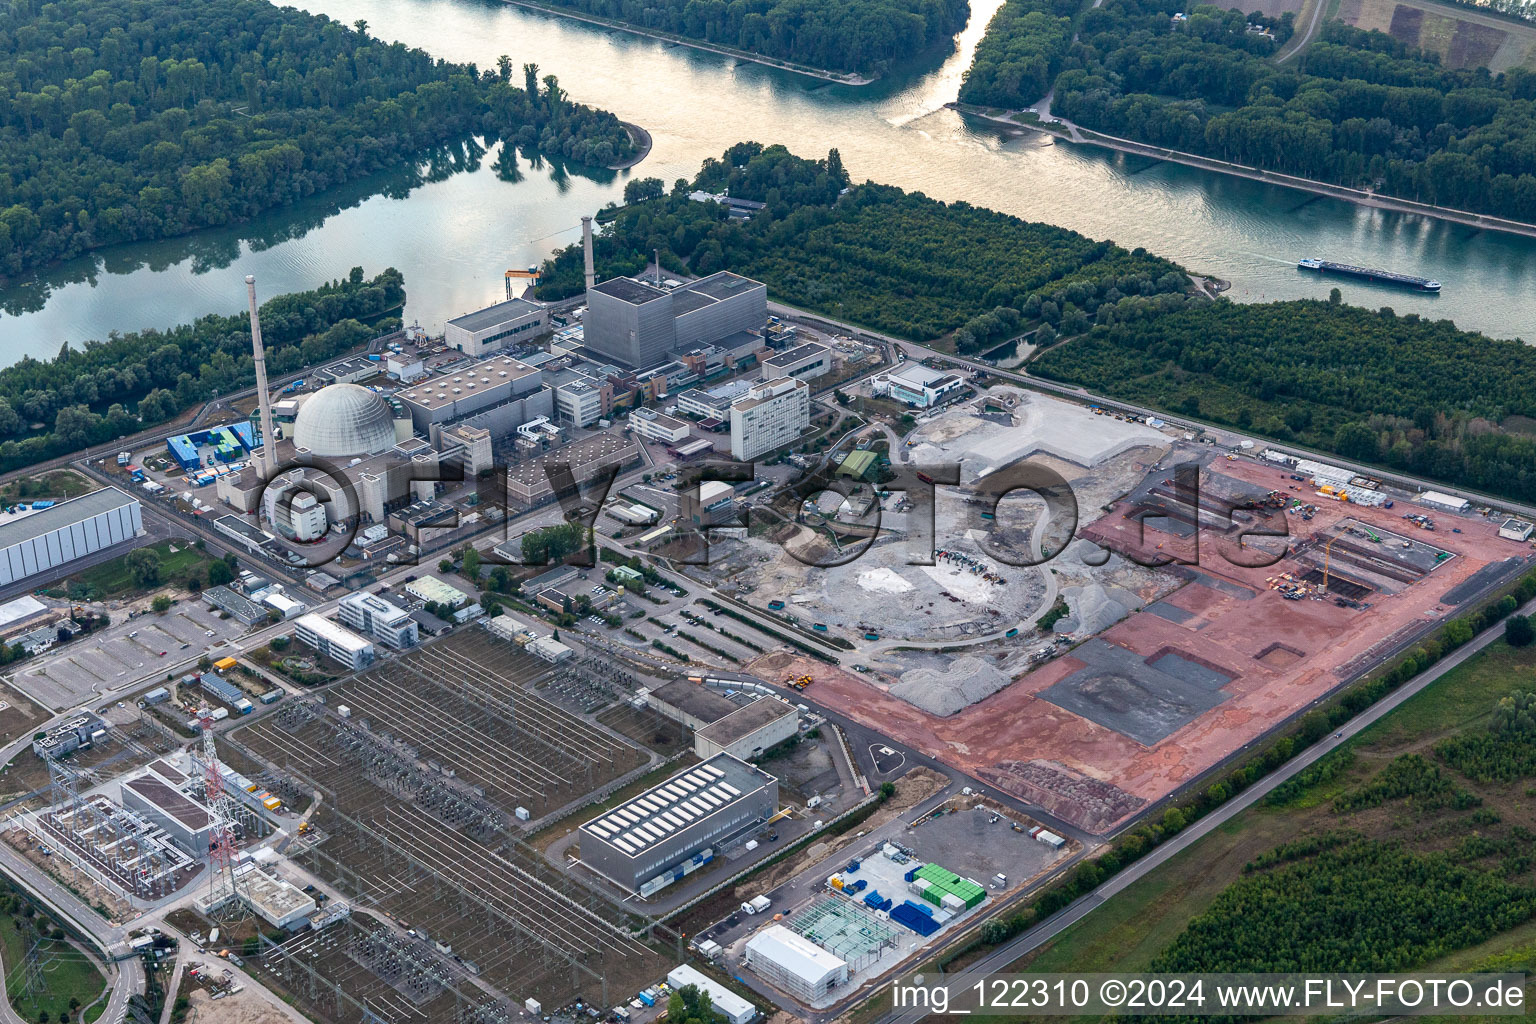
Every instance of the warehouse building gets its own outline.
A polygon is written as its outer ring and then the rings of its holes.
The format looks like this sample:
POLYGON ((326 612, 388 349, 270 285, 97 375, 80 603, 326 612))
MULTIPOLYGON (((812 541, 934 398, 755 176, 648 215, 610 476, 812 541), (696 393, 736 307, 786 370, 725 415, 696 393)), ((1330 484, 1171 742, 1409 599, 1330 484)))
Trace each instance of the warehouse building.
POLYGON ((797 735, 800 716, 794 706, 778 697, 764 696, 695 732, 694 753, 703 760, 723 753, 745 761, 759 756, 767 749, 797 735))
POLYGON ((1470 510, 1471 505, 1468 500, 1454 495, 1436 491, 1425 491, 1417 496, 1416 501, 1422 504, 1457 513, 1464 513, 1470 510))
POLYGON ((749 461, 794 443, 810 424, 809 386, 803 380, 787 377, 768 381, 753 387, 730 407, 731 455, 738 460, 749 461))
POLYGON ((418 624, 411 618, 408 612, 381 597, 364 592, 355 592, 342 599, 338 606, 338 614, 342 622, 396 649, 403 649, 415 646, 419 638, 418 624))
POLYGON ((404 587, 405 593, 425 603, 441 605, 450 608, 457 608, 469 601, 469 595, 449 585, 435 576, 429 574, 418 577, 404 587))
POLYGON ((793 377, 810 381, 833 370, 833 358, 830 348, 813 342, 807 342, 763 360, 762 365, 762 374, 765 379, 774 379, 780 377, 793 377))
POLYGON ((581 859, 587 866, 633 892, 662 874, 675 869, 707 850, 716 851, 745 837, 748 832, 772 816, 777 811, 778 779, 730 755, 720 754, 682 772, 581 826, 581 859))
POLYGON ((782 925, 776 924, 761 931, 746 943, 744 961, 746 965, 770 984, 803 1003, 811 1004, 825 998, 831 988, 846 983, 850 974, 847 962, 782 925))
POLYGON ((630 278, 616 278, 597 284, 586 292, 588 311, 584 319, 584 346, 592 351, 633 368, 646 368, 667 361, 669 353, 718 343, 732 349, 731 336, 761 329, 767 321, 766 285, 723 271, 668 291, 630 278))
POLYGON ((360 671, 373 663, 376 653, 373 644, 347 629, 316 613, 309 613, 295 620, 295 637, 301 642, 353 671, 360 671))
POLYGON ((88 555, 136 537, 143 532, 141 502, 115 487, 107 487, 22 516, 8 517, 0 526, 0 586, 20 582, 88 555))
POLYGON ((82 749, 90 748, 107 734, 108 728, 106 722, 94 714, 82 713, 34 737, 32 747, 35 754, 42 758, 60 757, 82 749))
POLYGON ((752 1003, 685 963, 673 969, 667 976, 668 985, 675 990, 691 985, 709 996, 712 1009, 726 1018, 727 1024, 747 1024, 757 1016, 757 1009, 752 1003))
POLYGON ((522 345, 548 332, 550 328, 548 309, 538 304, 521 299, 511 299, 447 321, 444 330, 444 344, 477 359, 507 348, 522 345))

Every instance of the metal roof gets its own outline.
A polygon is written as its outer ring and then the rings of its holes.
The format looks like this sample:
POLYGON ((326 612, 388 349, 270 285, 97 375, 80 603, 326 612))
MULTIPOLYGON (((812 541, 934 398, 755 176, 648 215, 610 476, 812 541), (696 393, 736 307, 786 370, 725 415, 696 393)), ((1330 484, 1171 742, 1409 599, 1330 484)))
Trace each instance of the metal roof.
POLYGON ((683 771, 625 803, 590 820, 582 826, 582 831, 633 858, 680 830, 689 828, 742 801, 763 788, 770 776, 728 754, 721 754, 683 771))
POLYGON ((138 500, 118 488, 111 486, 58 503, 49 508, 17 518, 7 517, 6 521, 0 523, 0 549, 7 548, 123 507, 140 504, 138 500))
POLYGON ((519 298, 515 298, 448 320, 447 324, 471 332, 479 331, 543 312, 543 307, 519 298))

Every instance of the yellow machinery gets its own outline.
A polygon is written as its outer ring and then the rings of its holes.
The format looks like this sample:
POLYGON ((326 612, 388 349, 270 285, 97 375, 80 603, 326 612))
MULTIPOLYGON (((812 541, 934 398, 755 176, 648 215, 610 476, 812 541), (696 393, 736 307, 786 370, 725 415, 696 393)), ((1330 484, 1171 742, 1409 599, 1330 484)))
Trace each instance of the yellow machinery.
POLYGON ((787 685, 798 691, 803 691, 814 682, 813 677, 808 674, 797 677, 792 677, 786 680, 787 685))
POLYGON ((513 298, 512 289, 512 280, 516 278, 529 280, 532 286, 536 287, 540 283, 541 273, 538 267, 532 265, 525 270, 514 270, 510 269, 505 272, 506 297, 509 299, 513 298))

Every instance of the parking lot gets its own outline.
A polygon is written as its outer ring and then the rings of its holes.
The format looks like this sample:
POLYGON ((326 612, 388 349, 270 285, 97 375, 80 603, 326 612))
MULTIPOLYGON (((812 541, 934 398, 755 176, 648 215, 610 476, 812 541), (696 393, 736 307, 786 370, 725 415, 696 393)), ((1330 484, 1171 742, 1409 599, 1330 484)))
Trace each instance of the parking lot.
POLYGON ((187 669, 209 649, 246 631, 238 620, 225 619, 200 601, 182 601, 162 615, 144 614, 114 624, 103 631, 77 639, 40 656, 14 675, 14 685, 39 703, 58 711, 90 701, 93 697, 187 669))

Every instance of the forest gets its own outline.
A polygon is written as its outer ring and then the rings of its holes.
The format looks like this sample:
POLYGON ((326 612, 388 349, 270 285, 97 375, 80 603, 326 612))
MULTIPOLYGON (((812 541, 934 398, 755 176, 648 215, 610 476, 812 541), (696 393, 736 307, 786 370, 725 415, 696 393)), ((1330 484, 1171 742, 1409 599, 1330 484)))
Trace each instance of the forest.
POLYGON ((1086 128, 1250 166, 1377 191, 1417 201, 1527 221, 1536 220, 1536 73, 1517 68, 1496 76, 1485 69, 1454 70, 1442 67, 1436 55, 1410 49, 1387 35, 1330 22, 1295 64, 1277 64, 1270 58, 1290 33, 1290 22, 1262 29, 1247 15, 1210 6, 1197 7, 1179 24, 1169 18, 1180 6, 1168 0, 1109 0, 1080 16, 1080 40, 1055 84, 1054 112, 1086 128))
POLYGON ((1224 890, 1151 965, 1153 972, 1393 972, 1412 967, 1451 951, 1464 948, 1522 923, 1536 913, 1536 890, 1508 881, 1499 874, 1465 866, 1446 854, 1417 852, 1392 843, 1345 835, 1298 841, 1224 890))
POLYGON ((1536 418, 1536 350, 1518 340, 1501 340, 1457 329, 1453 323, 1317 300, 1248 304, 1219 300, 1157 315, 1128 310, 1123 320, 1093 330, 1036 358, 1030 369, 1041 376, 1082 385, 1094 392, 1204 419, 1517 500, 1536 500, 1536 437, 1522 429, 1526 417, 1536 418))
POLYGON ((969 13, 968 0, 736 0, 701 3, 690 0, 651 0, 643 5, 624 0, 545 0, 551 4, 653 30, 730 47, 768 57, 832 71, 878 73, 955 35, 964 25, 969 13))
MULTIPOLYGON (((0 471, 8 471, 120 437, 173 418, 189 405, 254 384, 248 314, 213 315, 167 330, 145 330, 89 342, 79 349, 67 345, 56 359, 44 362, 27 357, 0 372, 0 471)), ((348 277, 306 292, 275 297, 262 304, 260 313, 269 374, 275 377, 330 359, 364 344, 393 322, 384 317, 403 306, 403 277, 392 267, 367 280, 361 268, 353 268, 348 277)))
POLYGON ((195 5, 165 0, 63 0, 13 3, 0 11, 0 277, 114 244, 175 236, 210 226, 234 223, 381 170, 426 158, 437 148, 479 137, 603 166, 634 153, 629 132, 612 115, 571 102, 556 79, 527 64, 518 75, 507 57, 489 70, 436 60, 421 50, 372 38, 361 20, 352 26, 258 0, 209 0, 195 5))
MULTIPOLYGON (((780 147, 743 142, 704 164, 693 183, 679 180, 667 194, 620 208, 595 243, 598 264, 609 274, 638 272, 658 249, 667 269, 701 275, 727 268, 766 282, 774 299, 914 340, 931 341, 1001 307, 1004 323, 1037 318, 1083 330, 1103 306, 1155 295, 1181 305, 1190 281, 1178 265, 1139 249, 1131 251, 1069 231, 958 202, 946 203, 890 186, 868 183, 852 186, 836 149, 820 160, 803 159, 780 147), (767 203, 748 220, 731 217, 723 205, 689 200, 693 189, 767 203)), ((577 245, 548 261, 538 297, 551 300, 578 293, 582 286, 582 256, 577 245)), ((976 336, 974 323, 971 344, 978 347, 994 335, 976 336)))
POLYGON ((1026 107, 1045 96, 1062 67, 1062 62, 1072 42, 1073 17, 1081 5, 1079 0, 1007 0, 994 16, 976 50, 970 67, 965 74, 959 96, 961 102, 1008 108, 1026 107))
POLYGON ((1465 732, 1436 744, 1435 756, 1476 782, 1511 782, 1536 775, 1536 693, 1516 690, 1498 701, 1486 730, 1478 732, 1465 732))

